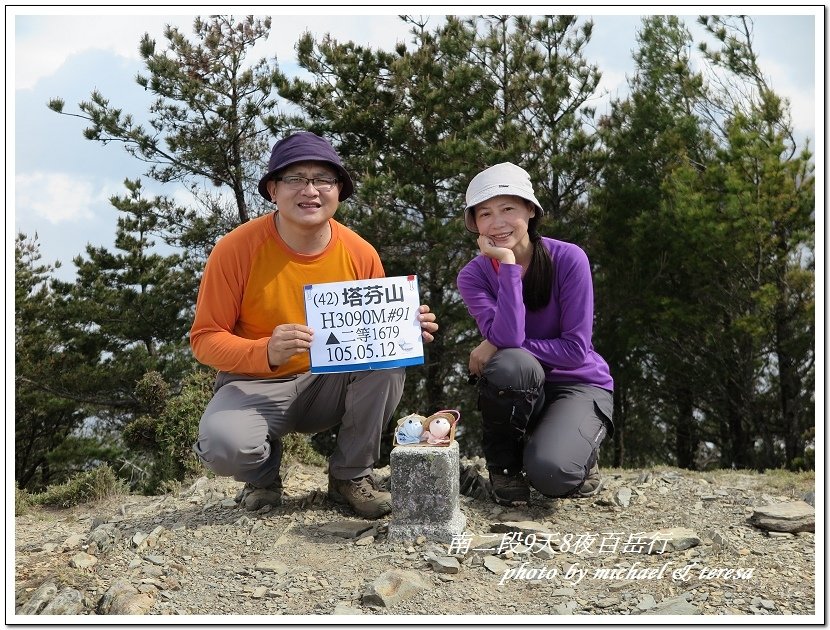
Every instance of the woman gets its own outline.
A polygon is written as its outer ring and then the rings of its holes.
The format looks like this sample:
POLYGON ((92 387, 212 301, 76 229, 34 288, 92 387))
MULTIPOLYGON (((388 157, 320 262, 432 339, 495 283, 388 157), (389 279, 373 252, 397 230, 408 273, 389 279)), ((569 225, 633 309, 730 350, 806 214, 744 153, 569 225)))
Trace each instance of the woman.
POLYGON ((543 213, 527 172, 512 163, 500 163, 481 172, 472 179, 466 193, 465 223, 468 230, 477 234, 480 253, 459 272, 457 282, 460 294, 485 340, 470 353, 469 368, 479 388, 479 408, 482 414, 483 444, 494 500, 501 505, 527 504, 530 494, 529 486, 550 497, 582 497, 597 494, 602 486, 597 462, 599 445, 612 430, 613 384, 607 363, 592 347, 593 291, 589 262, 583 250, 574 244, 540 236, 536 230, 543 213))

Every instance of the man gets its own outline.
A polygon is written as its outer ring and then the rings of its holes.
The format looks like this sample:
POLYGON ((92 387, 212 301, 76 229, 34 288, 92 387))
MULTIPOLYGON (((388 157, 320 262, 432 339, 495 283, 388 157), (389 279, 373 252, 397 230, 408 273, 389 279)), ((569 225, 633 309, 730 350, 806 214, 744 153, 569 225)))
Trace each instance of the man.
MULTIPOLYGON (((191 347, 198 361, 219 370, 212 398, 201 419, 194 450, 210 470, 246 482, 240 500, 248 510, 281 503, 282 483, 279 474, 282 437, 290 432, 315 433, 340 425, 336 448, 329 461, 328 494, 335 501, 349 505, 363 518, 378 518, 391 511, 391 494, 379 488, 371 473, 380 453, 381 434, 400 401, 405 377, 403 368, 312 375, 309 354, 314 331, 305 325, 303 287, 308 284, 384 277, 384 270, 375 248, 359 236, 333 218, 339 203, 353 194, 353 183, 338 154, 326 140, 308 131, 286 137, 273 147, 267 172, 259 182, 259 193, 276 205, 276 211, 241 225, 219 240, 208 258, 199 291, 191 334, 191 347)), ((427 305, 419 307, 423 341, 430 342, 438 326, 427 305)))

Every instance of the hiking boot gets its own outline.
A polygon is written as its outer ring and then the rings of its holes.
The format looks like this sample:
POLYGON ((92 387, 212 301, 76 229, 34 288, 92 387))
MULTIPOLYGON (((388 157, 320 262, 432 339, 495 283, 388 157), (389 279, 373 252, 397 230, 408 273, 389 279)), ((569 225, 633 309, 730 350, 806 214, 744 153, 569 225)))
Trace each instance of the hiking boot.
POLYGON ((596 461, 590 470, 589 469, 588 475, 578 490, 574 493, 573 497, 578 498, 588 498, 596 495, 603 489, 603 480, 599 470, 598 464, 596 461))
POLYGON ((481 467, 477 465, 467 465, 461 464, 459 475, 459 493, 476 499, 485 500, 491 497, 491 485, 488 479, 479 472, 481 467))
POLYGON ((263 488, 257 487, 250 483, 246 483, 242 489, 235 498, 235 501, 248 510, 252 511, 256 511, 267 505, 276 507, 281 505, 282 501, 282 492, 283 488, 281 479, 278 475, 277 479, 268 486, 263 488))
POLYGON ((367 519, 377 519, 392 511, 392 498, 391 493, 381 489, 375 479, 370 475, 350 480, 342 480, 334 478, 329 474, 328 496, 335 502, 350 505, 357 514, 367 519))
POLYGON ((499 473, 493 470, 489 470, 489 474, 491 486, 491 496, 496 503, 505 506, 510 506, 525 505, 529 502, 530 496, 530 489, 523 473, 521 472, 510 474, 506 471, 499 473))

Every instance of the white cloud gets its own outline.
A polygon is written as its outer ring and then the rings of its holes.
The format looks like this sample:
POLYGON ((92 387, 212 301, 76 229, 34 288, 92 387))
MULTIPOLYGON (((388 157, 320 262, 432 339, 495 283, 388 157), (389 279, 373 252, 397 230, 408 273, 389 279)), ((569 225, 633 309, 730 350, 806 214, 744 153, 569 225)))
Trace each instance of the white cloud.
MULTIPOLYGON (((166 24, 175 26, 188 37, 192 38, 192 22, 198 12, 188 15, 15 15, 15 89, 31 89, 38 81, 55 73, 70 56, 91 50, 106 50, 128 59, 139 59, 138 45, 142 36, 147 32, 163 49, 167 44, 163 34, 166 24)), ((249 61, 276 56, 281 64, 294 62, 296 58, 294 47, 301 34, 309 30, 317 39, 328 33, 340 41, 352 41, 375 48, 392 49, 398 41, 408 41, 409 26, 395 15, 358 16, 354 15, 307 15, 273 15, 271 33, 268 39, 257 44, 249 54, 249 61)), ((442 18, 435 16, 430 22, 435 23, 442 18)))
POLYGON ((18 216, 32 212, 52 224, 81 221, 95 218, 93 207, 97 205, 108 204, 112 192, 109 186, 97 187, 89 180, 80 179, 76 176, 63 173, 32 172, 15 175, 15 209, 18 216))
POLYGON ((20 89, 31 88, 41 79, 55 73, 69 56, 89 50, 109 50, 125 58, 138 59, 138 43, 145 32, 162 36, 165 23, 183 24, 189 28, 190 18, 151 16, 134 16, 127 19, 123 16, 79 16, 75 15, 47 16, 17 15, 16 21, 15 72, 15 88, 20 89))
POLYGON ((625 71, 619 70, 606 70, 600 65, 602 76, 594 96, 590 101, 591 105, 597 109, 598 114, 605 115, 610 114, 610 103, 615 100, 623 98, 628 92, 627 76, 625 71))

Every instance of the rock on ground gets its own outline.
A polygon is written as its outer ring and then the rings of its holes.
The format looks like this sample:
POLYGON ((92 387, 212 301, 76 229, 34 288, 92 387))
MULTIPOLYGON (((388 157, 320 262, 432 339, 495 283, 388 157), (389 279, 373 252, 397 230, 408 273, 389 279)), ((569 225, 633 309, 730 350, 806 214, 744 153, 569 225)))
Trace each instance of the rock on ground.
MULTIPOLYGON (((391 542, 387 539, 389 519, 367 522, 326 499, 326 475, 322 468, 295 465, 283 474, 287 493, 282 506, 249 513, 233 501, 241 484, 223 478, 197 478, 179 494, 150 497, 132 495, 67 509, 35 509, 15 519, 15 616, 55 614, 78 618, 88 615, 211 615, 223 620, 250 619, 247 615, 294 615, 318 617, 322 624, 343 615, 514 615, 545 616, 744 615, 815 616, 815 533, 804 528, 805 504, 800 500, 815 488, 801 476, 792 482, 743 471, 692 472, 660 467, 643 470, 606 470, 603 492, 591 499, 548 499, 534 492, 529 506, 505 509, 485 498, 486 478, 475 479, 482 466, 466 467, 463 487, 473 496, 461 496, 460 507, 467 519, 466 534, 444 545, 419 537, 417 541, 391 542), (768 526, 770 518, 778 519, 778 530, 768 526)), ((377 472, 388 479, 389 468, 377 472)))

